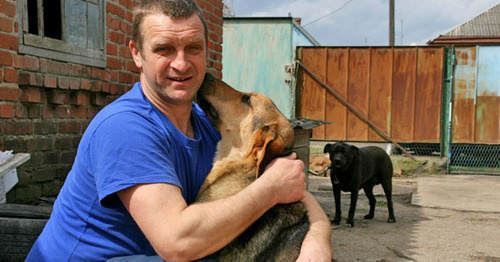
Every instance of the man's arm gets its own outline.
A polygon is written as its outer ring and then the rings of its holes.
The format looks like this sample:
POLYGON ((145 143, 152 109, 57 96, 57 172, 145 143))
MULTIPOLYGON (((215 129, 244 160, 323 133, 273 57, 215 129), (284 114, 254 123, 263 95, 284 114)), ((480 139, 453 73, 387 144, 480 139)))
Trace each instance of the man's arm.
POLYGON ((277 203, 288 203, 298 201, 303 198, 305 190, 305 175, 303 171, 304 164, 294 155, 288 157, 275 159, 260 178, 243 190, 232 196, 227 198, 205 203, 197 203, 187 206, 178 187, 168 184, 142 184, 131 187, 118 192, 120 199, 150 242, 159 256, 166 260, 194 260, 213 253, 226 245, 257 220, 260 216, 277 203))
POLYGON ((333 250, 331 240, 331 226, 330 221, 317 201, 309 192, 306 192, 302 201, 305 204, 308 211, 308 215, 310 222, 310 228, 304 239, 299 257, 297 261, 331 261, 333 250))

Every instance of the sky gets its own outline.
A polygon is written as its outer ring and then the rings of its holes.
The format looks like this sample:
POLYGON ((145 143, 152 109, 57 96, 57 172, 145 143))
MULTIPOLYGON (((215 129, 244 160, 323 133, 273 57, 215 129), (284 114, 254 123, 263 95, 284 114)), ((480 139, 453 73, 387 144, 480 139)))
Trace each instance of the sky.
MULTIPOLYGON (((226 0, 230 5, 232 1, 232 11, 235 17, 285 17, 291 15, 302 19, 301 25, 323 46, 387 46, 389 42, 389 0, 226 0)), ((428 41, 436 38, 463 24, 498 4, 500 0, 395 0, 395 45, 425 45, 428 41)))

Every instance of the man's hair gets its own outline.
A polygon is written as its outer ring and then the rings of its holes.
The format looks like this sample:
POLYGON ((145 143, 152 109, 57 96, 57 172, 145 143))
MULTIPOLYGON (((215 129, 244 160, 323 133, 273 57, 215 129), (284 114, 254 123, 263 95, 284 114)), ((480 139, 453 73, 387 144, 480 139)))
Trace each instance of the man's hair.
POLYGON ((197 13, 204 27, 205 38, 208 42, 208 32, 207 23, 199 7, 194 0, 143 0, 135 7, 133 12, 134 16, 132 34, 132 40, 134 41, 136 48, 140 51, 142 51, 143 35, 141 31, 141 27, 145 17, 151 14, 163 14, 173 19, 184 18, 188 18, 197 13))

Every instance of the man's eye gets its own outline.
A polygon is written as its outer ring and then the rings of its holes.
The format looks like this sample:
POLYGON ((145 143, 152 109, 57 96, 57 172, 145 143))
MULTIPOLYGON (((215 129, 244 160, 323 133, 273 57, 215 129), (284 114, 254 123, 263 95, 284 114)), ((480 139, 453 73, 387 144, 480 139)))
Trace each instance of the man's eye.
POLYGON ((159 47, 154 50, 157 53, 167 53, 172 51, 174 49, 170 47, 159 47))
POLYGON ((201 46, 197 46, 198 45, 194 46, 190 46, 188 47, 188 51, 191 53, 198 53, 202 51, 202 50, 201 46))
POLYGON ((250 106, 251 106, 250 96, 246 95, 243 95, 241 99, 242 102, 250 106))

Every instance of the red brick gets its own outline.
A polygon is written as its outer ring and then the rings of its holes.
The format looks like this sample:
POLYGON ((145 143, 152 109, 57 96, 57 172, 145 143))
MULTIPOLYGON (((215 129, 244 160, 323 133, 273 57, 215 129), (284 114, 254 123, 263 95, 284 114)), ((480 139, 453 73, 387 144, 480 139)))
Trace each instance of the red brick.
POLYGON ((56 118, 70 118, 70 107, 64 106, 59 106, 55 108, 54 114, 56 118))
POLYGON ((103 106, 105 103, 105 97, 103 95, 99 94, 92 94, 91 99, 91 104, 97 106, 103 106))
POLYGON ((28 56, 26 56, 24 57, 25 61, 25 69, 27 69, 31 71, 38 71, 40 68, 40 62, 38 57, 28 56))
POLYGON ((89 105, 90 101, 90 98, 88 94, 80 93, 73 97, 72 104, 82 106, 89 105))
POLYGON ((18 82, 18 73, 16 69, 10 68, 4 68, 3 73, 4 74, 3 78, 5 82, 18 82))
POLYGON ((0 17, 0 31, 1 31, 5 32, 10 33, 14 32, 14 20, 8 18, 0 17))
POLYGON ((33 106, 29 106, 27 112, 28 110, 28 114, 27 116, 32 119, 37 119, 41 118, 42 114, 42 106, 40 105, 31 105, 33 106))
POLYGON ((69 85, 70 83, 70 89, 74 90, 78 90, 80 87, 80 79, 76 78, 72 78, 71 77, 69 85))
POLYGON ((97 79, 104 80, 108 81, 109 79, 109 73, 107 71, 95 68, 92 68, 92 77, 97 79))
POLYGON ((120 56, 120 57, 125 58, 132 58, 130 50, 128 47, 129 46, 122 46, 124 47, 120 47, 120 52, 119 50, 120 56))
POLYGON ((108 43, 107 43, 106 47, 107 47, 106 51, 107 55, 109 55, 116 56, 118 53, 118 49, 116 44, 108 43))
POLYGON ((17 51, 18 47, 18 41, 17 36, 13 35, 6 34, 0 33, 0 40, 1 38, 0 44, 0 48, 5 49, 11 50, 13 51, 17 51))
POLYGON ((44 87, 52 88, 56 88, 57 86, 57 77, 48 75, 45 75, 44 80, 44 87))
POLYGON ((3 65, 12 66, 13 62, 13 55, 11 53, 3 51, 0 50, 0 65, 3 65))
POLYGON ((22 102, 37 103, 41 103, 42 101, 42 96, 40 90, 36 89, 26 89, 28 90, 23 90, 21 96, 20 95, 20 99, 22 102))
POLYGON ((53 92, 49 99, 49 103, 54 104, 60 105, 64 105, 69 104, 70 98, 68 93, 62 92, 53 92))
POLYGON ((15 18, 16 16, 16 6, 14 3, 8 2, 4 0, 0 0, 0 13, 2 13, 10 17, 15 18))
POLYGON ((87 118, 87 108, 85 107, 73 107, 71 108, 70 109, 70 117, 73 118, 87 118))
POLYGON ((47 118, 53 117, 53 111, 54 111, 52 107, 50 106, 45 106, 42 110, 42 118, 46 119, 47 118))
POLYGON ((13 118, 14 116, 14 106, 10 104, 0 104, 0 118, 13 118))
POLYGON ((47 60, 47 72, 50 73, 61 75, 65 75, 67 76, 71 75, 72 71, 72 67, 71 64, 53 61, 54 60, 47 60))
POLYGON ((33 134, 34 130, 33 122, 28 122, 24 121, 22 122, 12 122, 8 124, 6 128, 6 132, 11 135, 29 135, 33 134))
POLYGON ((70 78, 66 77, 58 77, 58 87, 62 89, 69 89, 70 85, 70 78))
POLYGON ((103 82, 102 83, 102 91, 105 92, 109 92, 110 90, 109 83, 105 81, 103 82))
POLYGON ((122 33, 114 32, 110 32, 109 35, 109 40, 114 43, 121 44, 119 45, 124 45, 128 44, 126 40, 128 38, 122 33))
POLYGON ((89 79, 81 79, 80 89, 85 90, 90 90, 90 83, 91 83, 89 79))
POLYGON ((86 66, 76 65, 72 65, 72 70, 71 74, 72 76, 88 78, 91 77, 91 68, 86 66))
POLYGON ((119 26, 121 32, 126 33, 124 34, 130 35, 131 33, 131 27, 127 24, 125 22, 121 22, 119 26))
POLYGON ((76 134, 80 132, 80 126, 79 122, 69 121, 71 122, 61 122, 59 125, 59 132, 65 134, 76 134))
POLYGON ((119 30, 120 26, 120 21, 117 19, 113 18, 110 16, 108 16, 108 20, 107 22, 108 28, 109 28, 113 30, 119 30))
POLYGON ((120 7, 116 5, 109 2, 107 2, 107 11, 118 16, 119 17, 125 17, 125 10, 120 7))
POLYGON ((94 92, 100 92, 102 89, 102 82, 100 81, 92 81, 91 84, 91 91, 94 92))
POLYGON ((27 110, 26 106, 25 106, 21 104, 17 104, 15 107, 15 117, 18 118, 26 118, 27 116, 27 110))
POLYGON ((124 72, 120 72, 119 75, 119 82, 121 83, 125 83, 132 84, 134 80, 133 74, 124 72))
POLYGON ((35 76, 33 73, 31 73, 24 71, 20 71, 18 76, 19 80, 18 79, 18 84, 23 85, 34 85, 35 81, 36 83, 35 76))
POLYGON ((121 70, 122 68, 122 62, 121 60, 110 57, 108 57, 107 60, 107 68, 121 70))
POLYGON ((0 87, 0 101, 19 101, 19 90, 18 88, 4 87, 0 87))
POLYGON ((126 63, 127 67, 126 65, 126 70, 129 71, 137 73, 140 73, 140 69, 138 68, 137 67, 134 61, 129 61, 126 63))
POLYGON ((118 82, 119 75, 117 71, 111 71, 110 74, 110 81, 113 82, 118 82))

